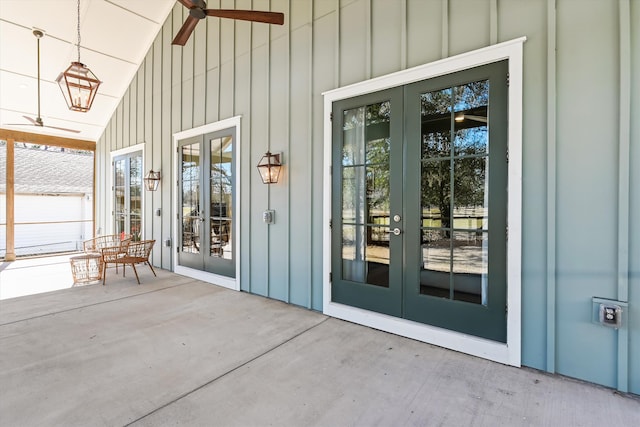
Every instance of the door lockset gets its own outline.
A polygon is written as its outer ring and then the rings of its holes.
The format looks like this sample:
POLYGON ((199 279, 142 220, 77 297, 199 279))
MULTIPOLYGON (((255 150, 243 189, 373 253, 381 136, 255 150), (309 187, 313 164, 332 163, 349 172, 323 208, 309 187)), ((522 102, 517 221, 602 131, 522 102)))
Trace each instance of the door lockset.
POLYGON ((402 232, 401 229, 396 227, 397 228, 395 228, 391 231, 395 236, 399 236, 402 232))
POLYGON ((395 221, 396 223, 401 221, 401 219, 402 219, 400 215, 397 214, 393 216, 394 223, 395 221))

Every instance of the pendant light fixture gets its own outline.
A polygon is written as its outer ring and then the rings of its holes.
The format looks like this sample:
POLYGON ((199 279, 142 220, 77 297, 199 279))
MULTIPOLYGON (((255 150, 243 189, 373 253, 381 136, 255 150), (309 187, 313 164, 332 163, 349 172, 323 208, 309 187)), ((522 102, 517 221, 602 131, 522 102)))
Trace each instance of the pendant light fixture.
POLYGON ((69 109, 73 111, 86 112, 90 109, 97 93, 98 88, 101 83, 91 70, 82 63, 80 61, 80 0, 77 0, 77 42, 78 60, 70 65, 67 69, 58 76, 56 80, 62 92, 69 109))

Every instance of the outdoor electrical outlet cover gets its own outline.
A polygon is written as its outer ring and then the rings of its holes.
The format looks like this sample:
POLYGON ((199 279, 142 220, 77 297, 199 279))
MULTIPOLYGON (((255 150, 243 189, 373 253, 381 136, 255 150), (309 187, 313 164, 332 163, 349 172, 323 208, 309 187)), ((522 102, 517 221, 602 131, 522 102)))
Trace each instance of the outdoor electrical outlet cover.
POLYGON ((622 309, 620 306, 613 304, 605 305, 607 304, 600 304, 599 311, 599 319, 600 323, 606 326, 617 328, 620 328, 622 325, 622 309))
POLYGON ((616 329, 616 330, 625 327, 626 319, 626 313, 628 306, 627 302, 608 299, 604 298, 594 297, 592 299, 592 322, 604 326, 616 329))

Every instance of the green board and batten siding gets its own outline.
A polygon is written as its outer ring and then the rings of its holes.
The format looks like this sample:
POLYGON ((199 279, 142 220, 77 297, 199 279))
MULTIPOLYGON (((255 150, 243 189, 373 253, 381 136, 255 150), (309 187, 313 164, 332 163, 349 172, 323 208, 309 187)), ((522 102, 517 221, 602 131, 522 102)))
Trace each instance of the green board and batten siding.
MULTIPOLYGON (((171 198, 176 190, 168 178, 173 165, 172 133, 237 115, 242 116, 242 184, 240 221, 242 226, 241 289, 317 310, 322 310, 322 227, 323 127, 322 92, 521 36, 528 37, 524 47, 522 303, 522 364, 640 393, 640 143, 640 108, 640 0, 270 0, 209 1, 209 7, 269 9, 286 13, 285 27, 212 19, 201 21, 184 49, 169 44, 186 17, 185 8, 177 3, 97 144, 97 227, 108 228, 110 152, 145 143, 145 170, 162 168, 164 176, 159 192, 145 194, 145 236, 161 242, 172 237, 171 198), (591 323, 591 297, 628 300, 630 327, 622 333, 591 323), (279 185, 262 185, 254 167, 266 149, 284 154, 285 173, 279 185), (266 227, 260 216, 268 208, 276 210, 276 223, 266 227), (153 214, 160 207, 162 217, 153 214)), ((171 269, 175 241, 171 247, 155 246, 154 265, 171 269)))

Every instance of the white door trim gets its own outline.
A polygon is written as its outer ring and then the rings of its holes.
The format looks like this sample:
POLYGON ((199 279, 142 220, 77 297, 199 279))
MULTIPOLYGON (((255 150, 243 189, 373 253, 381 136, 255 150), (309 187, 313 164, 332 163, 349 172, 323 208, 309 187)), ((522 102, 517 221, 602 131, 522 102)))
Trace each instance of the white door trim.
POLYGON ((523 75, 523 45, 527 38, 522 37, 476 50, 323 93, 324 100, 323 239, 323 314, 335 317, 487 359, 515 366, 521 365, 521 260, 522 164, 522 97, 523 75), (509 62, 508 124, 508 145, 509 153, 508 176, 508 212, 507 273, 507 340, 505 344, 465 334, 332 302, 330 277, 331 269, 331 231, 330 227, 332 196, 331 192, 332 104, 336 101, 440 76, 505 59, 509 62))
MULTIPOLYGON (((173 261, 173 271, 178 274, 200 280, 240 292, 241 275, 240 262, 241 245, 240 230, 240 216, 241 208, 240 204, 241 178, 241 115, 226 119, 173 134, 173 146, 172 153, 177 153, 179 141, 192 137, 235 127, 235 177, 234 200, 235 208, 234 229, 235 255, 236 261, 235 278, 215 274, 179 265, 177 252, 174 252, 173 261)), ((177 191, 173 191, 172 196, 172 218, 178 218, 179 206, 179 200, 177 191)), ((173 159, 172 176, 172 182, 177 184, 179 177, 177 154, 173 159)), ((179 230, 180 224, 176 223, 173 235, 174 248, 179 248, 179 230)))

